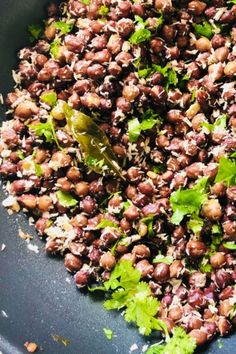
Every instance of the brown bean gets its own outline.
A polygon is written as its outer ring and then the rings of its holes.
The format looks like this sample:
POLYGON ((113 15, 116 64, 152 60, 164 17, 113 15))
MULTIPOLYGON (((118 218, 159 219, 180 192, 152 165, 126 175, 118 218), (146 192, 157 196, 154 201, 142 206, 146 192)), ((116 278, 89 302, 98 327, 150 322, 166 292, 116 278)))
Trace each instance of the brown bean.
POLYGON ((206 247, 204 243, 200 241, 195 241, 191 240, 193 241, 189 241, 186 246, 186 251, 189 256, 194 257, 199 257, 203 256, 206 252, 206 247))
POLYGON ((39 109, 34 102, 26 100, 18 105, 15 110, 15 115, 20 118, 26 119, 38 113, 39 109))
POLYGON ((107 252, 103 254, 100 259, 100 266, 105 269, 107 270, 111 270, 115 265, 116 264, 116 260, 114 256, 113 256, 111 252, 107 252))
POLYGON ((95 212, 96 208, 96 200, 89 196, 87 196, 81 201, 80 206, 83 212, 84 212, 89 215, 91 215, 95 212))
POLYGON ((158 263, 155 267, 153 274, 153 277, 155 281, 162 282, 166 282, 170 277, 170 269, 168 264, 164 263, 158 263))
POLYGON ((75 275, 75 282, 78 287, 81 288, 85 287, 88 283, 89 282, 90 274, 90 270, 86 269, 82 269, 78 271, 75 275))
POLYGON ((132 205, 131 206, 127 208, 123 214, 126 218, 130 221, 136 220, 139 216, 139 212, 138 208, 132 205))
POLYGON ((221 218, 222 214, 222 209, 220 204, 218 200, 216 199, 210 199, 204 203, 202 207, 202 212, 204 216, 211 220, 218 220, 221 218))
POLYGON ((135 268, 140 271, 142 279, 143 278, 150 278, 154 270, 153 264, 152 266, 146 259, 143 259, 136 264, 135 268))
POLYGON ((25 194, 17 198, 17 200, 21 205, 27 209, 34 209, 36 207, 37 203, 37 197, 35 195, 29 194, 25 194))
POLYGON ((220 252, 218 252, 214 254, 210 257, 210 262, 212 267, 218 269, 216 268, 221 268, 225 262, 226 260, 224 253, 220 252))
POLYGON ((200 52, 207 52, 211 50, 211 44, 210 40, 205 37, 202 37, 195 42, 196 49, 200 52))
POLYGON ((178 305, 173 306, 169 311, 168 314, 168 318, 169 318, 175 322, 181 319, 182 315, 183 315, 183 311, 182 306, 178 305))
POLYGON ((150 250, 146 245, 140 244, 135 246, 134 246, 132 250, 132 253, 138 258, 149 258, 150 256, 150 250))
POLYGON ((38 202, 37 202, 39 210, 42 212, 46 212, 46 211, 50 210, 53 204, 52 198, 47 195, 43 195, 43 196, 38 197, 38 202))
POLYGON ((76 256, 71 253, 67 253, 65 256, 64 263, 65 266, 68 271, 73 273, 79 271, 79 270, 82 266, 82 262, 80 258, 76 256))
POLYGON ((199 346, 200 346, 206 343, 207 339, 207 335, 205 331, 203 331, 205 330, 195 329, 190 332, 189 333, 190 336, 196 341, 199 346))
POLYGON ((228 62, 225 67, 224 70, 225 75, 231 77, 235 75, 236 73, 236 60, 234 60, 229 62, 228 62))

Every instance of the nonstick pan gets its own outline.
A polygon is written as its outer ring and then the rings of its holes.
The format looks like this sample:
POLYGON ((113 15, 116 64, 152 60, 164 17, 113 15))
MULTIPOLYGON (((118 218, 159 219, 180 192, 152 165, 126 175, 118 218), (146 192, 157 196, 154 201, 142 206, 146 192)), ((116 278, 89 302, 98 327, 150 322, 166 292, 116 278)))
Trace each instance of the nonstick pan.
MULTIPOLYGON (((74 284, 73 279, 66 271, 61 259, 46 256, 43 250, 44 244, 37 236, 32 227, 28 226, 28 221, 24 215, 17 215, 9 216, 6 210, 0 205, 0 250, 4 248, 0 253, 0 353, 5 354, 17 354, 26 353, 24 346, 25 341, 36 342, 45 354, 128 354, 137 344, 138 349, 130 352, 135 353, 141 353, 148 341, 139 335, 136 329, 127 325, 120 314, 105 311, 102 304, 102 299, 77 290, 74 284), (18 237, 18 228, 33 235, 32 243, 39 246, 39 254, 27 249, 27 243, 18 237), (115 335, 112 341, 108 341, 104 335, 103 328, 112 328, 115 335), (62 338, 69 340, 62 343, 62 338)), ((17 51, 29 43, 27 26, 32 23, 37 23, 45 17, 44 8, 48 0, 0 0, 0 92, 4 95, 14 87, 10 71, 17 65, 17 51)), ((232 335, 222 340, 223 348, 216 339, 211 345, 199 351, 199 353, 230 354, 236 353, 236 336, 232 335)), ((4 108, 1 108, 1 120, 7 119, 4 115, 4 108)), ((2 202, 4 198, 3 187, 0 194, 2 202)))

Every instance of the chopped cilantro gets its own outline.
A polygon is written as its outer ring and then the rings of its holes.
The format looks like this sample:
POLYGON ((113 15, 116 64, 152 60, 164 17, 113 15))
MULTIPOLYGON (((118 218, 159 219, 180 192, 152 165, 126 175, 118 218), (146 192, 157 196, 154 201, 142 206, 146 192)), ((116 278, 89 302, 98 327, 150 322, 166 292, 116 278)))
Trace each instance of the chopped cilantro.
POLYGON ((157 72, 161 73, 166 79, 166 88, 168 89, 170 85, 176 86, 178 83, 178 77, 176 71, 171 67, 167 65, 165 67, 161 67, 160 65, 153 64, 153 69, 157 72))
POLYGON ((99 160, 95 157, 91 156, 87 156, 85 159, 85 164, 89 167, 97 167, 102 169, 104 165, 104 159, 100 160, 99 160))
POLYGON ((235 185, 236 183, 236 162, 232 161, 229 159, 225 157, 221 157, 219 163, 218 172, 215 179, 215 182, 224 182, 228 185, 227 186, 235 185))
POLYGON ((198 268, 199 268, 201 272, 206 273, 207 273, 211 272, 212 268, 210 263, 209 262, 209 257, 203 257, 201 261, 198 264, 198 268))
POLYGON ((174 212, 171 218, 171 223, 178 225, 183 219, 185 215, 198 215, 202 205, 207 199, 206 187, 208 178, 204 177, 198 181, 192 189, 187 189, 183 190, 180 188, 176 191, 171 194, 170 201, 171 207, 174 212))
POLYGON ((177 72, 171 67, 167 65, 163 67, 162 67, 159 65, 154 64, 150 67, 143 68, 137 71, 140 78, 146 78, 155 73, 156 72, 158 72, 162 74, 166 80, 166 83, 165 86, 167 90, 171 85, 175 86, 178 84, 179 80, 177 74, 177 72))
MULTIPOLYGON (((219 338, 217 342, 218 344, 218 348, 221 349, 222 349, 224 345, 223 344, 222 340, 220 339, 219 338)), ((235 0, 235 4, 236 4, 236 0, 235 0)))
POLYGON ((222 241, 222 231, 221 227, 217 224, 214 224, 212 227, 212 235, 211 237, 212 241, 210 247, 212 251, 216 251, 221 243, 222 241))
POLYGON ((61 39, 59 38, 57 38, 51 43, 50 48, 50 53, 54 59, 57 59, 59 54, 59 50, 61 45, 61 39))
POLYGON ((74 26, 73 24, 69 24, 65 22, 61 21, 57 22, 56 21, 53 25, 56 29, 60 30, 61 35, 62 34, 66 34, 71 32, 74 26))
POLYGON ((224 247, 230 250, 236 250, 236 243, 232 241, 228 241, 230 242, 224 242, 223 245, 224 247))
POLYGON ((47 142, 52 143, 54 141, 53 136, 52 128, 50 123, 48 122, 44 122, 46 123, 39 123, 35 125, 30 125, 29 128, 34 131, 35 131, 36 135, 40 137, 45 137, 46 141, 47 142))
POLYGON ((153 223, 154 219, 154 215, 151 214, 146 217, 141 219, 140 222, 145 223, 147 225, 148 229, 148 234, 151 238, 152 237, 154 236, 153 223))
POLYGON ((179 327, 175 327, 173 331, 173 336, 168 340, 166 344, 157 344, 155 345, 150 347, 146 354, 173 354, 177 353, 182 354, 193 354, 197 346, 196 341, 183 330, 183 329, 179 327))
POLYGON ((149 335, 154 330, 164 330, 165 334, 168 335, 167 328, 164 322, 157 318, 156 317, 159 307, 159 303, 157 299, 152 296, 149 285, 145 282, 140 281, 141 275, 139 271, 132 266, 131 262, 127 261, 120 261, 115 267, 111 273, 110 279, 104 283, 104 287, 100 287, 96 290, 111 291, 111 297, 104 302, 104 306, 107 310, 124 309, 124 316, 127 322, 133 322, 138 326, 140 334, 149 335))
POLYGON ((99 15, 102 16, 106 16, 109 12, 110 10, 108 6, 104 5, 102 5, 99 9, 99 15))
POLYGON ((225 129, 227 125, 227 115, 224 114, 216 119, 216 121, 212 124, 205 122, 202 123, 202 126, 206 128, 209 132, 221 131, 225 129))
POLYGON ((151 35, 151 31, 146 28, 145 28, 147 24, 148 23, 144 22, 142 18, 138 16, 135 16, 135 20, 138 24, 138 29, 133 33, 129 39, 130 43, 133 44, 139 44, 146 41, 150 39, 151 35))
POLYGON ((188 228, 192 231, 193 231, 194 234, 199 234, 201 231, 204 223, 203 219, 200 218, 196 215, 192 215, 192 216, 188 223, 188 228))
POLYGON ((92 0, 80 0, 80 2, 86 5, 89 5, 91 1, 92 0))
POLYGON ((128 201, 125 201, 123 204, 123 209, 126 210, 132 205, 132 203, 128 201))
POLYGON ((43 171, 40 165, 35 162, 34 161, 35 173, 37 177, 41 177, 43 175, 43 171))
POLYGON ((156 174, 160 174, 166 171, 166 164, 164 163, 159 163, 152 167, 153 172, 158 173, 156 174))
POLYGON ((107 219, 102 219, 98 225, 96 227, 97 230, 103 229, 107 227, 112 227, 116 229, 120 229, 119 228, 116 223, 113 222, 107 219))
POLYGON ((212 38, 214 34, 213 29, 211 25, 208 21, 204 20, 203 20, 202 24, 193 24, 194 30, 196 34, 200 36, 204 36, 210 39, 212 38))
POLYGON ((151 34, 150 30, 144 28, 140 28, 134 32, 129 39, 130 43, 133 44, 139 44, 146 41, 150 39, 151 35, 151 34))
POLYGON ((45 92, 47 93, 43 93, 40 97, 41 100, 46 103, 53 107, 54 106, 56 105, 57 101, 57 94, 54 92, 45 92))
POLYGON ((39 123, 35 125, 29 125, 29 128, 34 131, 35 131, 35 134, 40 137, 44 137, 46 141, 46 142, 51 143, 55 142, 58 148, 61 150, 61 148, 58 142, 55 131, 53 122, 52 117, 49 117, 47 122, 43 123, 39 123))
POLYGON ((169 265, 172 264, 173 260, 173 257, 171 256, 165 256, 161 254, 157 255, 153 260, 153 263, 165 263, 169 265))
POLYGON ((43 35, 43 26, 39 24, 35 24, 35 25, 32 24, 28 26, 28 30, 30 33, 31 34, 30 38, 30 42, 33 42, 38 39, 43 35))
POLYGON ((61 205, 65 207, 73 207, 77 205, 78 204, 78 200, 74 199, 72 195, 68 192, 66 192, 59 190, 56 194, 58 200, 61 205))
POLYGON ((112 340, 113 336, 113 331, 111 329, 107 328, 103 328, 104 333, 106 337, 108 340, 112 340))
POLYGON ((18 158, 19 156, 20 160, 23 160, 24 159, 24 155, 22 151, 21 150, 17 150, 18 158))
POLYGON ((149 109, 143 114, 141 124, 137 118, 134 118, 128 121, 128 128, 129 140, 132 142, 136 142, 138 139, 142 131, 144 131, 152 129, 160 120, 158 114, 153 111, 152 109, 149 109))

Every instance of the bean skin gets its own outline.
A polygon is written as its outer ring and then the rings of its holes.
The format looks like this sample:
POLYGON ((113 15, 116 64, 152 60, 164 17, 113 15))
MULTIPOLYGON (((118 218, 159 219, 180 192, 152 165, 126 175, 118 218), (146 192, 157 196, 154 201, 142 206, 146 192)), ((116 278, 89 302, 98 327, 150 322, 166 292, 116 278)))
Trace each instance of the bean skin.
POLYGON ((65 266, 68 271, 73 273, 79 271, 79 270, 82 266, 82 262, 80 258, 76 256, 71 253, 67 253, 65 257, 64 262, 65 266))

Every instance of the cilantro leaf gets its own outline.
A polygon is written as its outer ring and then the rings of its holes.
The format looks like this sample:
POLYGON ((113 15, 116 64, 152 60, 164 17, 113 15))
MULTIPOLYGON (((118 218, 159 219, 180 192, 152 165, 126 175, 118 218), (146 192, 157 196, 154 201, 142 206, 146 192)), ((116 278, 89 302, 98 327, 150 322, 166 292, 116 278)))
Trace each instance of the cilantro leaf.
POLYGON ((236 250, 236 243, 232 241, 228 241, 230 242, 224 242, 223 245, 224 247, 230 250, 236 250))
POLYGON ((207 200, 206 186, 208 178, 204 177, 198 181, 192 189, 187 189, 183 190, 180 188, 176 191, 172 193, 170 199, 170 203, 171 207, 174 212, 171 218, 171 223, 178 225, 183 219, 185 215, 194 215, 192 214, 198 215, 201 207, 203 203, 207 200))
POLYGON ((56 194, 58 200, 61 205, 65 207, 73 207, 77 205, 78 204, 78 200, 74 199, 72 195, 68 192, 66 192, 59 190, 56 194))
POLYGON ((28 31, 29 31, 31 35, 30 37, 30 41, 33 42, 38 39, 43 35, 43 26, 40 24, 32 24, 28 26, 28 31))
POLYGON ((107 328, 103 328, 104 333, 106 337, 108 340, 112 340, 113 336, 113 331, 111 329, 107 328))
POLYGON ((130 142, 135 142, 137 141, 139 136, 141 132, 140 123, 138 119, 136 118, 134 118, 128 121, 128 133, 130 142))
POLYGON ((212 251, 216 251, 217 250, 219 245, 221 244, 222 240, 222 230, 220 226, 221 225, 215 224, 212 227, 212 231, 211 239, 212 241, 210 247, 212 251))
POLYGON ((24 159, 24 155, 22 151, 21 150, 17 150, 17 154, 20 160, 23 160, 24 159))
POLYGON ((171 256, 165 256, 161 254, 157 255, 153 260, 153 263, 165 263, 169 265, 172 264, 173 260, 173 257, 171 256))
POLYGON ((203 219, 202 219, 195 215, 193 215, 189 221, 188 224, 188 228, 193 231, 194 234, 199 234, 201 231, 204 223, 203 219))
POLYGON ((127 261, 121 261, 116 265, 111 274, 110 278, 106 283, 105 281, 104 286, 107 290, 111 289, 114 290, 120 287, 125 288, 123 289, 129 290, 137 286, 140 280, 141 276, 140 272, 136 269, 133 268, 131 262, 127 261))
POLYGON ((166 79, 166 88, 168 89, 170 85, 176 86, 178 83, 178 77, 176 71, 171 67, 167 65, 165 67, 161 67, 160 65, 153 64, 153 66, 152 66, 154 71, 157 72, 161 73, 166 79))
POLYGON ((229 159, 225 157, 221 157, 219 161, 218 173, 217 174, 215 180, 216 184, 218 182, 224 182, 228 185, 227 186, 235 185, 236 183, 236 162, 232 161, 229 159))
POLYGON ((59 50, 61 45, 61 39, 59 38, 57 38, 51 43, 50 48, 50 53, 54 59, 57 59, 59 54, 59 50))
POLYGON ((50 123, 48 122, 44 122, 46 123, 39 123, 35 125, 29 125, 29 128, 34 131, 35 131, 36 135, 40 137, 45 137, 46 141, 47 142, 51 143, 54 141, 52 128, 50 123))
POLYGON ((91 1, 92 0, 80 0, 80 2, 86 5, 89 5, 91 1))
POLYGON ((158 345, 158 344, 151 347, 149 349, 146 353, 147 354, 172 354, 176 353, 187 354, 193 354, 197 346, 196 341, 190 336, 180 327, 175 327, 173 331, 173 336, 170 338, 166 344, 158 345))
POLYGON ((214 33, 211 25, 208 21, 204 20, 203 20, 202 24, 195 24, 193 23, 194 30, 196 34, 200 36, 204 36, 210 39, 213 37, 214 33))
POLYGON ((198 264, 198 268, 199 268, 201 272, 206 273, 207 273, 211 272, 212 268, 209 260, 209 257, 203 257, 201 261, 198 264))
POLYGON ((140 222, 145 223, 147 225, 148 229, 148 235, 151 237, 155 236, 154 235, 153 225, 154 217, 154 216, 155 215, 151 214, 146 217, 141 219, 140 222))
POLYGON ((109 7, 105 5, 101 5, 101 7, 99 9, 99 15, 102 16, 106 16, 109 12, 110 11, 109 7))
POLYGON ((61 21, 57 21, 59 22, 55 22, 53 25, 56 29, 60 30, 61 35, 62 34, 66 34, 71 32, 74 26, 74 24, 69 24, 65 22, 61 21))
POLYGON ((212 132, 221 131, 225 129, 227 125, 227 122, 228 116, 224 114, 216 119, 216 121, 212 124, 206 122, 202 122, 202 126, 206 128, 209 132, 212 132))
POLYGON ((54 92, 45 92, 47 93, 43 93, 40 97, 41 100, 46 103, 53 107, 54 106, 56 105, 57 101, 57 94, 54 92))
POLYGON ((138 138, 142 131, 150 130, 151 129, 160 121, 159 117, 160 116, 151 109, 149 109, 143 114, 141 123, 137 118, 134 118, 128 121, 128 131, 129 139, 131 142, 135 142, 139 139, 138 138))
POLYGON ((40 165, 41 164, 38 164, 35 162, 34 161, 35 173, 37 177, 41 177, 43 175, 43 171, 40 165))
POLYGON ((98 225, 96 227, 97 230, 103 229, 107 227, 112 227, 120 231, 120 229, 117 225, 117 224, 107 219, 102 219, 98 225))
POLYGON ((139 44, 146 41, 150 39, 151 35, 151 31, 147 29, 143 28, 140 28, 134 32, 129 39, 130 43, 133 44, 139 44))
POLYGON ((158 313, 159 303, 157 299, 151 296, 151 291, 149 285, 145 282, 140 282, 137 286, 135 295, 132 297, 126 305, 127 307, 125 311, 125 318, 127 322, 134 322, 139 328, 139 332, 144 335, 149 335, 153 329, 156 329, 156 320, 155 315, 158 313))

